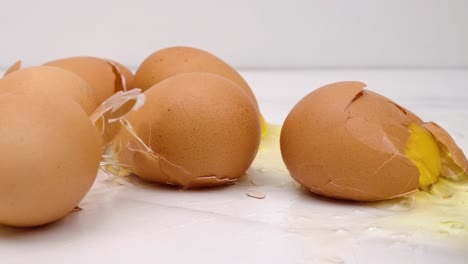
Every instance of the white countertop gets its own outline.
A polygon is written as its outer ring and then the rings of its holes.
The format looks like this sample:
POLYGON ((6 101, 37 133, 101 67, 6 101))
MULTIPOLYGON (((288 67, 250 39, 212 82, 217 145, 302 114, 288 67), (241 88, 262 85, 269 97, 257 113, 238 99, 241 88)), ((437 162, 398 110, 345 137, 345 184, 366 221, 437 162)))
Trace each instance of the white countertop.
MULTIPOLYGON (((372 204, 340 202, 314 196, 299 188, 289 177, 280 162, 269 167, 261 166, 262 152, 248 174, 236 185, 219 188, 187 191, 161 186, 145 184, 137 180, 117 180, 101 175, 88 195, 80 205, 83 209, 54 224, 34 229, 15 229, 0 227, 0 263, 6 263, 181 263, 387 263, 465 263, 468 256, 468 200, 457 203, 438 203, 436 209, 420 209, 431 204, 411 203, 411 199, 402 199, 388 203, 376 203, 372 204), (266 194, 265 199, 255 199, 245 195, 250 189, 266 194)), ((450 131, 461 147, 468 152, 468 69, 448 70, 321 70, 299 71, 242 71, 256 94, 266 120, 280 125, 288 112, 298 100, 314 89, 330 82, 346 80, 358 80, 368 83, 368 89, 381 93, 408 108, 424 119, 436 121, 450 131)), ((467 197, 468 188, 459 187, 462 196, 467 197)), ((279 148, 274 154, 279 161, 279 148)), ((279 131, 269 130, 273 134, 279 131)))

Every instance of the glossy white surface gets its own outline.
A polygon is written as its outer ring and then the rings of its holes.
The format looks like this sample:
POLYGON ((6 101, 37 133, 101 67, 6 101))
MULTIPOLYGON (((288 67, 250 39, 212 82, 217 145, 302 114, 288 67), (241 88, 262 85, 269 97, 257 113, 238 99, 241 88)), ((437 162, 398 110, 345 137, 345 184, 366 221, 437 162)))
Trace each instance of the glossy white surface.
MULTIPOLYGON (((466 263, 468 250, 468 218, 458 226, 447 231, 438 226, 444 216, 464 217, 468 214, 457 214, 457 210, 466 209, 466 204, 443 207, 443 215, 434 216, 436 229, 417 221, 431 223, 432 219, 418 218, 414 221, 400 222, 399 213, 409 210, 401 201, 385 204, 366 204, 338 202, 317 197, 302 190, 287 175, 281 162, 266 162, 264 153, 271 152, 270 160, 279 160, 278 149, 268 150, 262 149, 257 160, 246 176, 236 185, 220 188, 190 191, 183 191, 162 186, 145 184, 135 179, 131 181, 117 180, 101 175, 93 188, 80 206, 84 209, 69 215, 62 221, 38 229, 15 229, 0 227, 0 249, 1 263, 202 263, 432 263, 466 263), (265 195, 264 199, 249 198, 248 194, 265 195)), ((382 93, 412 110, 426 120, 438 121, 453 134, 461 147, 468 151, 468 108, 466 104, 468 97, 468 70, 429 71, 425 70, 371 71, 324 71, 294 72, 243 72, 244 76, 250 83, 258 97, 262 110, 267 120, 279 124, 297 101, 310 91, 329 82, 343 80, 360 80, 368 83, 369 89, 382 93)))

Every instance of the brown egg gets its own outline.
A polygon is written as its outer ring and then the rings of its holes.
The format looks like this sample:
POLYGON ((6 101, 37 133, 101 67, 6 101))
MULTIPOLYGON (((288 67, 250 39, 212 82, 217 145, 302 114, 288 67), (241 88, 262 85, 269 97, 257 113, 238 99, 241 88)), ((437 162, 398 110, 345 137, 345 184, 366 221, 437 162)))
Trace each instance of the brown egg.
POLYGON ((116 145, 120 162, 129 166, 130 171, 146 180, 191 188, 213 186, 225 184, 232 182, 243 175, 254 159, 259 145, 260 135, 259 119, 254 103, 231 81, 220 76, 208 73, 188 73, 178 75, 158 83, 145 92, 146 103, 135 112, 130 113, 126 121, 126 125, 117 138, 116 145))
POLYGON ((86 82, 77 75, 71 72, 59 68, 46 66, 37 66, 14 71, 9 74, 0 80, 0 95, 8 93, 20 94, 41 95, 48 96, 52 98, 67 96, 69 96, 82 106, 82 107, 89 116, 97 107, 96 100, 93 91, 87 82, 86 82))
POLYGON ((119 63, 109 60, 93 57, 71 57, 56 60, 45 63, 45 65, 57 67, 65 69, 75 73, 89 83, 94 90, 97 99, 97 103, 100 104, 117 91, 131 89, 133 86, 133 76, 132 72, 119 63))
MULTIPOLYGON (((248 84, 237 71, 219 58, 206 51, 190 47, 169 47, 158 51, 152 54, 145 59, 136 71, 134 82, 134 87, 140 88, 145 90, 163 80, 181 73, 202 72, 212 73, 226 78, 236 83, 254 102, 258 110, 259 108, 255 95, 248 84)), ((266 124, 264 119, 259 110, 260 122, 262 135, 266 134, 266 124)))
POLYGON ((2 115, 0 121, 0 170, 0 224, 15 226, 36 226, 46 224, 57 220, 65 216, 76 206, 89 190, 95 179, 99 164, 101 152, 101 140, 98 132, 82 109, 69 98, 58 99, 42 96, 12 95, 0 95, 0 111, 2 115))
POLYGON ((330 197, 353 200, 366 201, 387 199, 403 195, 418 190, 418 186, 425 189, 436 181, 441 171, 441 157, 435 134, 431 134, 424 128, 420 119, 412 113, 388 99, 371 91, 364 90, 365 84, 358 82, 340 82, 325 86, 308 94, 292 109, 284 123, 281 134, 281 150, 284 161, 292 177, 304 186, 313 192, 330 197))
POLYGON ((246 81, 242 78, 240 74, 230 66, 219 58, 205 51, 190 47, 169 47, 158 51, 152 54, 145 59, 136 71, 134 82, 134 86, 145 90, 162 81, 177 74, 195 72, 207 72, 222 76, 234 82, 257 104, 256 98, 246 81))

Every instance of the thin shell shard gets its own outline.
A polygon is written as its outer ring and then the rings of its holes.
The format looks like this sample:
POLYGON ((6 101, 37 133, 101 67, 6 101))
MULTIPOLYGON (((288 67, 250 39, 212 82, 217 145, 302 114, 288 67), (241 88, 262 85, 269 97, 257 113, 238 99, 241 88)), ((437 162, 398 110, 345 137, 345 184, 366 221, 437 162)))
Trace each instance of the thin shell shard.
POLYGON ((428 130, 434 137, 439 145, 441 151, 442 157, 442 161, 441 176, 455 179, 459 179, 467 177, 468 166, 468 162, 464 153, 447 131, 434 122, 426 122, 421 125, 428 130))
POLYGON ((115 94, 102 103, 90 116, 91 121, 97 126, 103 138, 105 147, 112 140, 122 127, 121 120, 130 112, 139 109, 145 102, 146 98, 140 89, 134 89, 124 92, 120 91, 115 94))
POLYGON ((23 61, 19 60, 17 61, 5 71, 4 75, 3 75, 4 77, 9 74, 13 72, 17 71, 21 68, 22 62, 23 61))

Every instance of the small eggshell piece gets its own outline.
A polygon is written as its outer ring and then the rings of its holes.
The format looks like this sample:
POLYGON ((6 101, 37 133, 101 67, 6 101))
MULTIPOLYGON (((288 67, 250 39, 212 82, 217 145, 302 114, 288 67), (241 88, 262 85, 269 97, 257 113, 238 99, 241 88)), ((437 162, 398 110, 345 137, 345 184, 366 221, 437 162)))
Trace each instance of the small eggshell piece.
POLYGON ((3 76, 5 76, 13 72, 18 71, 21 67, 22 62, 23 61, 19 60, 17 61, 11 66, 6 70, 3 76))
MULTIPOLYGON (((455 140, 451 137, 449 133, 435 122, 426 122, 421 125, 428 130, 435 138, 439 144, 440 144, 444 147, 455 163, 460 169, 466 173, 468 172, 468 161, 462 149, 456 144, 455 140)), ((443 175, 446 176, 451 176, 449 175, 443 175)))

